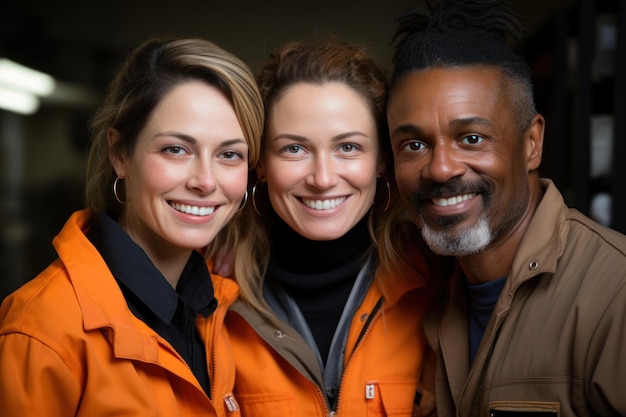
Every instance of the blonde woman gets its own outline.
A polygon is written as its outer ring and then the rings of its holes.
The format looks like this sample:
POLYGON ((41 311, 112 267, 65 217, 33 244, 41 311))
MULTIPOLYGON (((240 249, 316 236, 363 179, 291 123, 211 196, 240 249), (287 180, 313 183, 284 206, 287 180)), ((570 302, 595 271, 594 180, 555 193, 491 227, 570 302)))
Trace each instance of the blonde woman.
POLYGON ((232 358, 220 330, 224 312, 221 300, 234 297, 235 285, 214 288, 203 257, 197 250, 207 246, 245 203, 249 166, 256 165, 263 122, 262 104, 252 73, 239 59, 208 41, 197 39, 150 40, 133 51, 111 84, 105 102, 92 120, 93 136, 87 179, 87 209, 74 213, 53 242, 59 256, 44 272, 5 299, 0 309, 0 402, 3 416, 186 416, 190 415, 225 416, 234 410, 231 391, 234 379, 232 358))

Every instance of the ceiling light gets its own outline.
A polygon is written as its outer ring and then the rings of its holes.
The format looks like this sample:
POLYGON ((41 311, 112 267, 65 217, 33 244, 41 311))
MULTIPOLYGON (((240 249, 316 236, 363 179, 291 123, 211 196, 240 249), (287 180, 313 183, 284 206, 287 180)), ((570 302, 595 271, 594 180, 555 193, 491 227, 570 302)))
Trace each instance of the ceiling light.
POLYGON ((0 108, 18 113, 27 115, 32 114, 38 110, 40 104, 39 100, 35 95, 28 93, 5 88, 0 85, 0 108))
POLYGON ((20 90, 41 96, 51 95, 55 87, 55 79, 49 75, 39 71, 34 70, 5 58, 0 58, 0 85, 16 90, 20 90))

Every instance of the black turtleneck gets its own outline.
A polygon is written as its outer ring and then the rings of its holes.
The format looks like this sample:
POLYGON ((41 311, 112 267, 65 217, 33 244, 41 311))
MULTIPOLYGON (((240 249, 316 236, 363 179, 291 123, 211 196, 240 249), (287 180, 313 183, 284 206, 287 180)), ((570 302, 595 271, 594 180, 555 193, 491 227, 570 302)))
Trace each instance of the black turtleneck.
POLYGON ((338 239, 330 241, 314 241, 301 236, 281 220, 277 220, 271 232, 271 256, 267 274, 270 279, 277 281, 285 292, 296 302, 314 337, 322 359, 325 364, 333 336, 351 290, 365 260, 366 251, 370 248, 371 242, 367 227, 367 215, 353 229, 338 239))

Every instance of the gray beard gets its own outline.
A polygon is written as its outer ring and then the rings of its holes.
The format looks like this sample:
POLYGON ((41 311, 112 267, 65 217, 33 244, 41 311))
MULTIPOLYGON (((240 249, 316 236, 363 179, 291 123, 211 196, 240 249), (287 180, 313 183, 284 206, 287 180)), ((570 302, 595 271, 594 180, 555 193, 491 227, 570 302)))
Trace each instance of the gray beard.
POLYGON ((440 231, 436 231, 431 228, 422 220, 422 234, 425 241, 432 251, 440 255, 457 257, 471 255, 479 252, 483 250, 490 244, 494 237, 492 232, 486 219, 482 216, 476 224, 456 231, 451 229, 440 231))

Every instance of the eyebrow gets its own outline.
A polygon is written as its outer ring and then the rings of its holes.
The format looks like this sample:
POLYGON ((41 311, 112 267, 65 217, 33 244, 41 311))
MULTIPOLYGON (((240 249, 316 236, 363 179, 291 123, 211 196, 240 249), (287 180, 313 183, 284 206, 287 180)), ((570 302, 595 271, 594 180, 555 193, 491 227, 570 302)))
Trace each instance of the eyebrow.
POLYGON ((421 133, 422 129, 412 124, 406 124, 398 126, 391 133, 392 138, 396 133, 421 133))
MULTIPOLYGON (((489 120, 481 117, 476 116, 476 117, 459 118, 451 121, 449 125, 452 128, 462 128, 473 125, 481 125, 489 127, 493 127, 493 123, 489 120)), ((391 137, 398 133, 407 133, 420 134, 424 131, 420 127, 412 124, 405 124, 399 126, 395 128, 391 134, 391 137)))
MULTIPOLYGON (((360 131, 349 131, 351 132, 346 132, 332 137, 331 140, 333 142, 339 141, 353 136, 361 136, 366 138, 370 136, 365 133, 360 131)), ((273 136, 272 140, 283 139, 287 139, 294 140, 300 142, 308 142, 309 140, 308 138, 303 136, 292 134, 286 133, 273 136)))
POLYGON ((470 117, 457 119, 450 121, 450 127, 454 128, 458 128, 473 125, 481 125, 489 127, 493 127, 493 123, 489 120, 481 117, 476 116, 474 117, 470 117))
MULTIPOLYGON (((180 139, 190 144, 197 144, 198 140, 189 135, 182 133, 174 131, 166 131, 168 132, 163 132, 155 134, 154 137, 175 137, 180 139)), ((232 139, 228 139, 221 142, 219 146, 230 146, 235 144, 242 143, 247 144, 244 138, 234 138, 232 139)))

